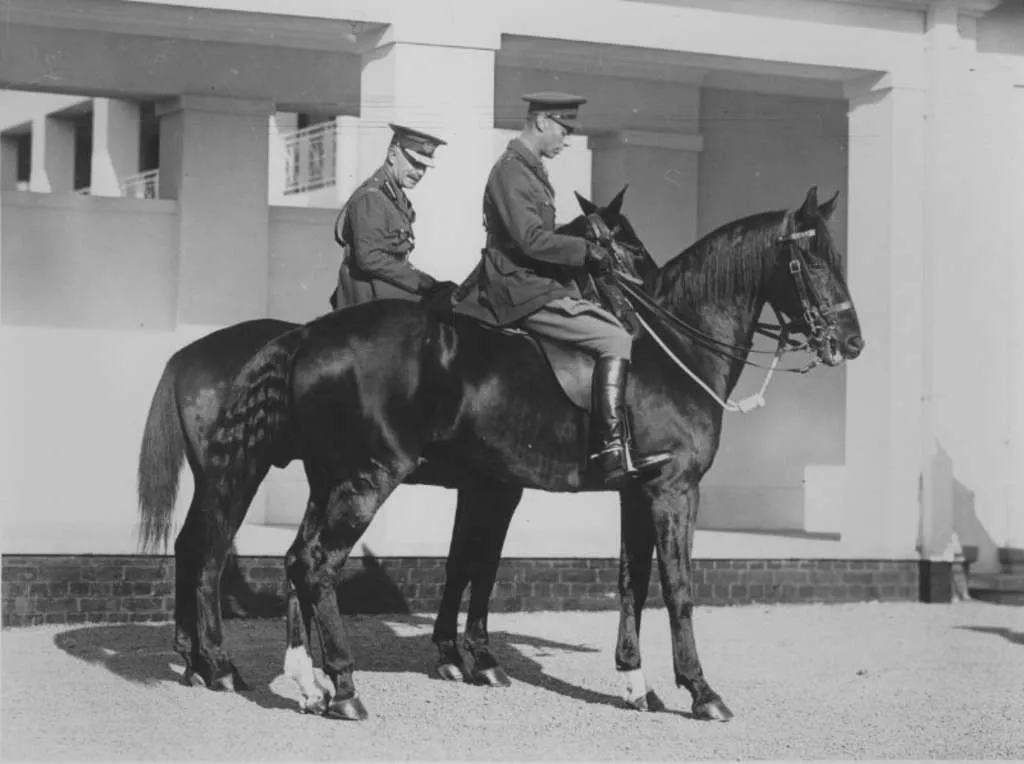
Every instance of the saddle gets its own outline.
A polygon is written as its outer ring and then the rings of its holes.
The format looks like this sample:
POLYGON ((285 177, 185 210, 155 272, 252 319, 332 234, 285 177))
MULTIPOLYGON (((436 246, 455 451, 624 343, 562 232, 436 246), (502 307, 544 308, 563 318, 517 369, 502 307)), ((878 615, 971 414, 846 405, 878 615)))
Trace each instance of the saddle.
MULTIPOLYGON (((530 344, 548 365, 563 392, 572 404, 589 413, 592 408, 592 380, 596 361, 592 354, 571 344, 534 335, 520 328, 510 327, 497 327, 471 315, 484 330, 518 338, 530 344)), ((615 315, 635 340, 642 330, 632 305, 615 284, 612 277, 588 276, 576 280, 583 297, 600 305, 615 315)))

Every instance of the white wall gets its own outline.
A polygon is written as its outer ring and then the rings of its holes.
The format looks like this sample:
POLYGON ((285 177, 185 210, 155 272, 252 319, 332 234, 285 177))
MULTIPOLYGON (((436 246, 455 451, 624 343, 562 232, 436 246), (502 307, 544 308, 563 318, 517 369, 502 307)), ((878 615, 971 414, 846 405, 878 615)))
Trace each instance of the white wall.
POLYGON ((176 236, 176 202, 5 191, 2 197, 6 213, 2 239, 3 297, 3 321, 5 325, 56 326, 144 330, 167 329, 175 324, 176 236))
POLYGON ((334 225, 338 210, 331 209, 271 207, 268 236, 269 262, 268 288, 269 292, 268 313, 270 317, 302 323, 308 321, 331 310, 328 300, 336 285, 341 250, 334 240, 334 225))
MULTIPOLYGON (((841 194, 831 229, 838 247, 845 252, 846 128, 846 103, 710 89, 703 91, 701 102, 701 133, 704 143, 700 161, 699 231, 702 236, 725 223, 750 214, 799 206, 811 185, 817 185, 822 201, 838 190, 841 194)), ((720 452, 704 483, 704 524, 717 528, 755 527, 802 528, 804 522, 803 485, 806 466, 844 463, 844 370, 819 368, 807 376, 777 375, 765 395, 769 405, 746 415, 726 414, 720 452)), ((764 372, 750 368, 744 372, 734 398, 755 392, 763 381, 764 372)), ((808 359, 804 357, 784 362, 793 367, 808 359)), ((762 341, 760 347, 770 349, 770 342, 762 341)))

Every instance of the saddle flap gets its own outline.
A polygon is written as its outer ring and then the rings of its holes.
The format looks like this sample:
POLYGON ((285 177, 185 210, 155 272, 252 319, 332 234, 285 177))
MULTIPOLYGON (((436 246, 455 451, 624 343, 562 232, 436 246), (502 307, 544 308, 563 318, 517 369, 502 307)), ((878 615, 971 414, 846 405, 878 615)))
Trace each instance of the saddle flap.
POLYGON ((592 392, 592 383, 595 361, 591 354, 567 344, 545 338, 533 337, 539 345, 563 391, 574 405, 588 412, 591 410, 592 392))
POLYGON ((566 343, 533 335, 520 328, 506 327, 498 327, 477 321, 478 325, 485 330, 519 338, 534 348, 547 363, 564 394, 572 404, 585 411, 590 412, 592 408, 592 381, 595 365, 594 357, 588 352, 566 343))

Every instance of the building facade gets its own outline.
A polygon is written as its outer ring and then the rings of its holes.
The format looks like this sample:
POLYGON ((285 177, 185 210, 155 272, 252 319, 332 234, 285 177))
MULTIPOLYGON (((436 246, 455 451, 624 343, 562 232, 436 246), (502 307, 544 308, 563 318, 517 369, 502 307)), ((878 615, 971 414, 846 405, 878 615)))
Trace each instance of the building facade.
MULTIPOLYGON (((551 167, 563 220, 577 214, 573 191, 604 203, 628 183, 625 210, 650 250, 664 261, 722 223, 753 213, 798 205, 810 185, 841 196, 832 231, 841 247, 868 348, 849 366, 773 382, 765 409, 727 417, 719 457, 705 481, 695 557, 711 561, 798 561, 827 570, 830 560, 880 572, 951 560, 959 545, 978 547, 978 569, 998 568, 998 550, 1024 548, 1024 406, 1014 393, 1024 385, 1022 237, 1016 217, 1024 206, 1024 8, 997 0, 734 0, 712 4, 689 0, 430 1, 296 0, 269 13, 256 0, 7 1, 0 59, 0 272, 3 549, 6 566, 39 556, 116 555, 130 566, 135 552, 135 461, 148 401, 167 357, 187 342, 226 324, 262 316, 305 322, 326 311, 339 256, 330 232, 339 202, 382 161, 392 121, 446 137, 437 165, 412 195, 418 212, 416 261, 439 277, 460 280, 475 264, 483 239, 479 211, 486 172, 523 119, 522 92, 555 89, 585 94, 584 132, 551 167)), ((618 508, 614 494, 569 496, 531 493, 513 520, 505 557, 521 560, 607 560, 618 556, 618 508)), ((356 553, 404 559, 445 557, 452 523, 454 492, 403 486, 380 512, 356 553)), ((295 464, 268 477, 238 537, 242 557, 280 557, 291 542, 306 499, 302 470, 295 464)), ((858 579, 849 596, 879 596, 882 579, 858 579)), ((177 518, 182 521, 192 487, 186 473, 177 518)), ((748 371, 737 394, 761 384, 748 371)))

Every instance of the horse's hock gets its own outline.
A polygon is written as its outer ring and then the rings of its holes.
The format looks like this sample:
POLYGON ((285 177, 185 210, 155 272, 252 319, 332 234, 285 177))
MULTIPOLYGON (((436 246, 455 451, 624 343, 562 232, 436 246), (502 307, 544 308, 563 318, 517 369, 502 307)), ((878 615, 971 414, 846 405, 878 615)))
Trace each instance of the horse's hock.
MULTIPOLYGON (((168 621, 173 619, 174 561, 172 557, 56 556, 3 555, 3 627, 58 623, 168 621)), ((920 581, 917 561, 777 560, 732 560, 696 560, 695 565, 695 596, 700 605, 728 605, 755 602, 792 602, 917 601, 920 581)), ((516 558, 501 561, 492 608, 494 612, 559 610, 613 610, 617 608, 618 559, 608 558, 546 559, 516 558)), ((436 613, 444 577, 444 558, 376 558, 369 556, 352 558, 344 570, 342 605, 348 613, 436 613)), ((282 557, 240 557, 229 560, 222 583, 222 604, 228 617, 281 617, 285 612, 286 582, 282 557)), ((661 607, 660 584, 652 571, 650 607, 661 607)))

